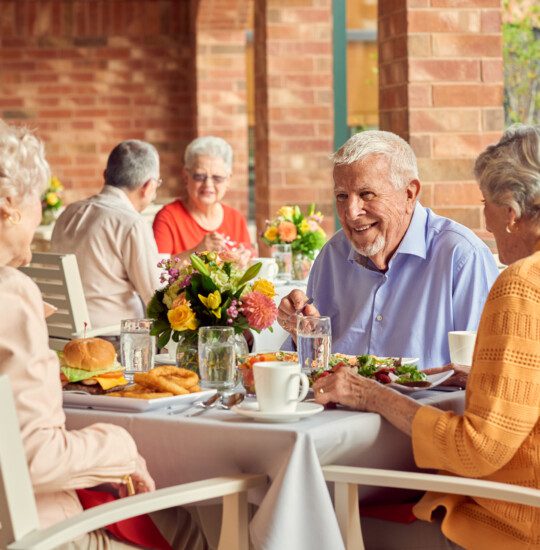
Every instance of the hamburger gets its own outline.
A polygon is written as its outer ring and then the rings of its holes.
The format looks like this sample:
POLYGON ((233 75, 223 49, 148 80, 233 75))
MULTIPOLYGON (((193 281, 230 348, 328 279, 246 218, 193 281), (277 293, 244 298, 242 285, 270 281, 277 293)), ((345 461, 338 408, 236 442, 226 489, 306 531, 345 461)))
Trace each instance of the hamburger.
POLYGON ((80 390, 93 394, 103 394, 108 392, 121 390, 128 383, 123 374, 123 366, 117 361, 115 347, 108 341, 98 338, 82 338, 72 340, 65 346, 60 358, 61 378, 65 390, 80 390))

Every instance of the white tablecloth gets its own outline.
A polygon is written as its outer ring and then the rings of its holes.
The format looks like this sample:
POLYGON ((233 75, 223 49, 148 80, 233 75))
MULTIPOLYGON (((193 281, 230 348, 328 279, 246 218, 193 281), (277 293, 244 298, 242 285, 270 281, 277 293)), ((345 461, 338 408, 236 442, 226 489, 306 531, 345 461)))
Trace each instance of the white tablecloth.
MULTIPOLYGON (((376 414, 341 410, 327 410, 313 417, 289 424, 262 424, 240 417, 229 411, 210 411, 191 419, 178 415, 171 415, 165 410, 140 414, 117 413, 89 410, 66 409, 67 424, 70 429, 78 429, 95 422, 107 421, 123 426, 132 434, 159 488, 216 476, 240 473, 266 473, 270 480, 268 488, 249 494, 249 500, 260 506, 249 526, 255 549, 276 550, 304 550, 325 549, 338 550, 344 548, 333 510, 331 499, 319 465, 335 464, 389 468, 414 469, 410 439, 376 414)), ((446 393, 431 391, 416 393, 424 403, 462 412, 465 392, 446 393)))

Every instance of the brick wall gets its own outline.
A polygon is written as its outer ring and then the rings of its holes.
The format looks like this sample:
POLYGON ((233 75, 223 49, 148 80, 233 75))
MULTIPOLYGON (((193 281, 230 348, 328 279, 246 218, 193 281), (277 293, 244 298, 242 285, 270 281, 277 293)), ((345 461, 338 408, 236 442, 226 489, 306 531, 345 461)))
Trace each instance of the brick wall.
POLYGON ((156 145, 160 152, 165 186, 160 192, 164 195, 174 195, 177 189, 181 153, 196 131, 193 104, 194 64, 190 42, 190 2, 163 0, 114 1, 110 0, 2 0, 0 8, 0 117, 11 123, 22 123, 34 128, 45 141, 49 160, 53 171, 65 184, 67 202, 92 194, 101 187, 103 171, 108 153, 121 140, 132 138, 144 139, 156 145))
POLYGON ((418 157, 421 179, 424 184, 421 201, 440 213, 463 223, 484 235, 484 223, 480 201, 480 195, 472 174, 473 160, 487 145, 499 139, 503 126, 502 97, 503 93, 502 50, 500 30, 501 13, 499 0, 414 0, 379 0, 379 33, 381 128, 395 131, 410 142, 418 157))
POLYGON ((328 157, 333 147, 332 21, 331 0, 308 0, 283 2, 283 0, 260 0, 255 3, 255 62, 256 198, 257 226, 260 231, 266 219, 274 215, 275 211, 284 204, 300 204, 303 208, 314 200, 326 216, 327 229, 333 230, 333 199, 330 163, 328 157))
POLYGON ((200 0, 196 20, 196 77, 197 129, 198 135, 217 135, 227 140, 232 146, 234 154, 233 179, 225 200, 246 214, 248 210, 248 132, 246 82, 247 77, 246 56, 246 32, 251 2, 244 0, 200 0))

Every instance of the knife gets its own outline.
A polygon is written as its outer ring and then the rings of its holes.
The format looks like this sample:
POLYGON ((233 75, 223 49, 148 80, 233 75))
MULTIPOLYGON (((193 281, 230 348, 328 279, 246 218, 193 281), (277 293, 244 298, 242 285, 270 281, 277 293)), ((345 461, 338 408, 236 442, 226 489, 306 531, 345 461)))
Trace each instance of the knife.
POLYGON ((211 396, 211 397, 204 401, 197 402, 186 410, 180 411, 184 416, 189 417, 196 416, 202 413, 213 406, 217 401, 220 397, 220 394, 217 392, 211 396))

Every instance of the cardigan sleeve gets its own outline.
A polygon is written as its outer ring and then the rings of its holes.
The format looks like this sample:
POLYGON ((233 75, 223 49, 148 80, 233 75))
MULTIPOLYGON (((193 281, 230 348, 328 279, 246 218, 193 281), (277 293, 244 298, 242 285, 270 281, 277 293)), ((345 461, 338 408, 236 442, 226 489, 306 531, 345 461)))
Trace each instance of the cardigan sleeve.
POLYGON ((466 477, 483 477, 492 474, 508 463, 530 435, 539 419, 540 405, 540 293, 537 282, 518 268, 508 268, 497 280, 488 297, 479 327, 472 369, 467 386, 466 410, 462 416, 428 407, 420 408, 413 421, 413 451, 418 467, 442 469, 466 477))

